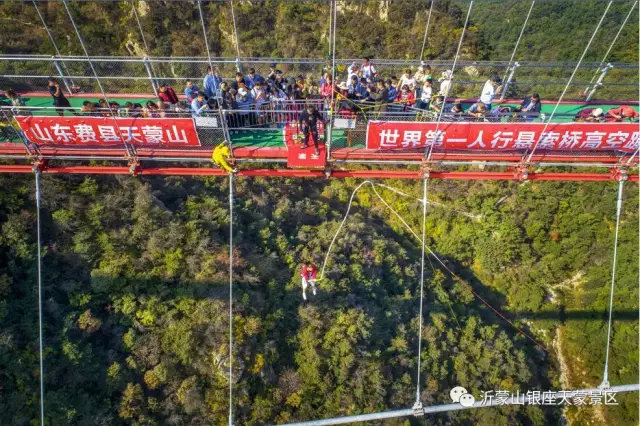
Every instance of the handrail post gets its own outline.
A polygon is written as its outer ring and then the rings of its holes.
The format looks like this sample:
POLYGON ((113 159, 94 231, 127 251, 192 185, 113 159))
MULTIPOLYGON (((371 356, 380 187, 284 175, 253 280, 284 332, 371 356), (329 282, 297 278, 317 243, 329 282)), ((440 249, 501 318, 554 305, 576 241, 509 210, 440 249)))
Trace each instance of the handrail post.
POLYGON ((69 94, 73 94, 71 87, 68 82, 65 76, 61 65, 59 61, 57 60, 55 56, 51 57, 56 68, 64 84, 66 89, 69 94))
POLYGON ((146 69, 155 96, 157 96, 158 95, 156 82, 153 76, 152 70, 151 69, 151 65, 147 56, 146 55, 143 59, 144 65, 146 69))
POLYGON ((608 72, 613 68, 614 68, 613 64, 609 63, 607 63, 601 70, 601 74, 597 81, 591 89, 586 99, 587 102, 589 102, 599 87, 603 86, 603 81, 608 72))
POLYGON ((520 65, 519 62, 514 62, 512 66, 510 68, 510 72, 501 92, 500 101, 504 100, 509 89, 512 83, 515 73, 517 69, 520 65))

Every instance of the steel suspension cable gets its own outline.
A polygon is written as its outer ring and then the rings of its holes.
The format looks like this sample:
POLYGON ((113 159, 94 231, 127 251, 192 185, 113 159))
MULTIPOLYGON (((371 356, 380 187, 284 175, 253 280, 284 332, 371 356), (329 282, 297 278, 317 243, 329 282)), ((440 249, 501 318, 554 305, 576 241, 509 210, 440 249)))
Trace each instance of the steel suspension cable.
POLYGON ((633 4, 623 22, 606 52, 596 70, 589 83, 591 85, 594 81, 605 62, 609 54, 613 48, 617 40, 621 34, 634 9, 638 3, 638 0, 635 0, 633 4))
POLYGON ((229 173, 229 230, 230 234, 229 239, 230 243, 229 244, 229 390, 228 425, 233 426, 233 202, 234 198, 233 193, 233 173, 229 173))
MULTIPOLYGON (((536 141, 531 152, 526 161, 526 164, 530 162, 541 140, 545 137, 545 133, 565 95, 584 58, 604 20, 613 2, 610 0, 596 27, 592 34, 590 39, 572 73, 560 97, 556 103, 551 114, 547 120, 539 138, 536 141)), ((527 156, 526 151, 522 159, 527 156)))
POLYGON ((335 107, 334 103, 335 99, 334 95, 335 93, 334 87, 336 86, 336 47, 337 1, 333 0, 332 17, 332 35, 333 39, 331 41, 332 63, 332 77, 331 104, 329 110, 329 123, 328 136, 325 128, 325 138, 327 139, 326 150, 327 160, 331 159, 330 158, 332 139, 333 127, 333 120, 335 107))
POLYGON ((610 339, 611 334, 612 316, 613 301, 617 258, 617 252, 619 229, 622 204, 623 190, 624 180, 620 179, 618 187, 618 194, 616 208, 616 222, 614 242, 613 253, 613 258, 611 280, 611 285, 609 307, 609 314, 607 338, 606 349, 605 363, 604 365, 603 380, 600 386, 603 387, 609 387, 608 373, 609 367, 610 339))
MULTIPOLYGON (((56 56, 60 57, 62 56, 59 50, 52 33, 49 29, 39 8, 37 5, 37 0, 31 0, 39 17, 48 36, 53 46, 56 53, 56 56)), ((65 63, 62 62, 61 66, 63 66, 68 74, 70 74, 65 63)), ((74 86, 73 79, 69 78, 72 86, 74 86)), ((63 77, 65 76, 60 76, 63 77)))
POLYGON ((420 289, 419 319, 418 340, 417 365, 416 394, 416 400, 413 408, 421 408, 420 388, 421 362, 422 339, 423 317, 424 278, 425 260, 426 221, 427 203, 427 191, 428 175, 426 175, 423 180, 423 198, 422 202, 423 206, 422 221, 421 262, 420 289))
POLYGON ((77 26, 68 6, 68 0, 61 0, 69 17, 80 44, 84 52, 97 84, 107 104, 109 112, 114 122, 119 134, 121 142, 123 143, 126 151, 129 156, 135 156, 135 150, 133 147, 129 147, 128 143, 124 139, 119 124, 111 106, 111 104, 101 83, 87 49, 77 26))
POLYGON ((35 171, 36 197, 37 219, 37 263, 38 285, 38 312, 39 334, 39 349, 40 371, 40 411, 41 425, 44 426, 44 383, 43 350, 43 332, 42 319, 43 315, 42 306, 42 282, 41 259, 41 217, 40 213, 41 207, 40 176, 40 170, 36 166, 35 171))
POLYGON ((432 14, 433 6, 436 0, 432 0, 430 6, 427 19, 423 41, 420 56, 420 61, 422 62, 426 45, 429 27, 432 14))
MULTIPOLYGON (((136 20, 137 24, 145 50, 145 53, 148 60, 151 56, 150 54, 150 50, 147 44, 137 10, 137 8, 134 3, 134 0, 130 0, 131 4, 136 20)), ((148 62, 153 79, 155 79, 155 71, 153 68, 153 62, 148 62)), ((156 88, 152 79, 152 85, 155 93, 156 92, 156 88)))
POLYGON ((147 44, 144 34, 139 16, 137 12, 137 9, 134 3, 134 0, 130 0, 132 8, 138 27, 145 50, 146 56, 150 58, 150 51, 147 44))
POLYGON ((234 32, 236 52, 236 64, 238 73, 240 71, 239 66, 239 59, 240 55, 239 42, 237 29, 235 16, 234 7, 234 2, 235 1, 231 0, 230 3, 231 8, 232 20, 234 32))
POLYGON ((522 27, 511 56, 503 77, 502 80, 504 82, 511 66, 512 66, 515 55, 525 30, 533 8, 535 4, 535 0, 533 0, 530 7, 522 27))
MULTIPOLYGON (((231 144, 231 139, 230 135, 226 121, 226 117, 222 109, 222 97, 217 90, 214 95, 217 101, 218 111, 221 122, 221 126, 226 140, 231 144)), ((212 60, 208 43, 208 39, 202 11, 201 0, 198 0, 198 7, 200 18, 206 50, 209 66, 213 74, 214 67, 212 60)))
MULTIPOLYGON (((447 98, 451 89, 449 86, 449 90, 444 95, 444 97, 440 112, 439 112, 434 133, 433 140, 430 147, 428 147, 428 153, 426 157, 426 161, 430 161, 431 156, 434 148, 439 138, 438 133, 439 127, 446 104, 447 98)), ((450 79, 453 83, 453 79, 457 62, 460 52, 466 30, 469 20, 470 15, 473 5, 474 1, 472 0, 469 5, 469 9, 468 10, 463 28, 452 67, 450 79)))

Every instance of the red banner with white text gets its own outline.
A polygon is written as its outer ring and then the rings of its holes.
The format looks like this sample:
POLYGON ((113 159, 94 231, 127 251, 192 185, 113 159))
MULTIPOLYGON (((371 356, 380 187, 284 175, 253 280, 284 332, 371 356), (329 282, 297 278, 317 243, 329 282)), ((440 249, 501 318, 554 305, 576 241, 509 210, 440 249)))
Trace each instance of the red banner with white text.
POLYGON ((545 130, 545 123, 441 122, 437 128, 438 137, 436 137, 436 122, 429 122, 370 121, 367 130, 367 149, 376 150, 400 150, 425 148, 435 143, 434 149, 453 150, 459 149, 488 151, 531 150, 537 143, 537 150, 584 151, 618 151, 633 152, 638 149, 640 132, 637 123, 551 123, 545 130))
POLYGON ((133 145, 146 146, 179 147, 190 146, 201 146, 192 118, 137 118, 87 117, 83 116, 71 117, 17 116, 16 119, 28 140, 37 144, 68 145, 80 146, 99 145, 116 145, 125 142, 133 145))

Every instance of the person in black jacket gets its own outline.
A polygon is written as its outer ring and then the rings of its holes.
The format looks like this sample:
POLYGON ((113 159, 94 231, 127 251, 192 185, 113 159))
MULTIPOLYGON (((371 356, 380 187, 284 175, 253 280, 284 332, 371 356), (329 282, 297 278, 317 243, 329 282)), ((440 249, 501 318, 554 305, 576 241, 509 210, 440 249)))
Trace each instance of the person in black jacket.
POLYGON ((522 102, 515 110, 517 116, 527 121, 533 120, 534 118, 539 116, 541 109, 541 103, 539 94, 535 93, 531 96, 525 98, 522 102))
POLYGON ((382 112, 386 111, 389 95, 389 91, 382 80, 378 80, 376 85, 377 89, 376 92, 370 88, 366 88, 369 93, 369 98, 376 103, 375 110, 378 112, 382 112))
POLYGON ((309 135, 312 134, 314 142, 315 152, 315 156, 319 155, 318 134, 318 122, 324 122, 319 112, 312 105, 308 105, 305 111, 302 112, 299 117, 299 122, 300 128, 304 136, 302 148, 307 148, 309 135))
POLYGON ((59 116, 64 116, 64 109, 69 109, 73 115, 78 115, 75 111, 71 106, 68 99, 65 96, 58 82, 53 78, 48 78, 48 89, 53 99, 55 109, 59 116))

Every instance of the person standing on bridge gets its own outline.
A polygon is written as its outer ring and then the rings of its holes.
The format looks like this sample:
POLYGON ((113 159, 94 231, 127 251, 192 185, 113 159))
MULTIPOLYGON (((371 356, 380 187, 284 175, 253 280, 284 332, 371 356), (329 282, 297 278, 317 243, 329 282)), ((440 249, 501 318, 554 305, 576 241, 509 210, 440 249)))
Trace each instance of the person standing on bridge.
POLYGON ((218 74, 218 68, 214 66, 215 67, 207 66, 207 74, 203 80, 203 91, 205 95, 205 98, 218 97, 222 82, 222 78, 218 74))
POLYGON ((300 272, 302 288, 303 300, 307 300, 306 294, 306 290, 309 285, 311 285, 313 294, 315 297, 316 293, 316 287, 317 269, 316 265, 310 262, 308 262, 303 264, 300 272))
POLYGON ((480 102, 484 104, 487 111, 490 111, 492 107, 492 102, 496 92, 496 87, 499 82, 499 77, 494 75, 484 83, 480 98, 480 102))
POLYGON ((59 116, 64 116, 64 109, 69 109, 73 115, 78 115, 72 108, 70 104, 68 99, 65 97, 59 84, 54 78, 48 78, 48 89, 53 99, 54 104, 56 111, 59 116))
POLYGON ((308 148, 308 141, 310 133, 313 137, 315 150, 314 155, 319 156, 319 149, 318 122, 324 122, 319 112, 312 105, 308 105, 299 117, 299 121, 300 129, 304 136, 303 143, 301 147, 303 149, 308 148))
POLYGON ((238 168, 234 168, 229 164, 234 162, 233 153, 230 147, 230 143, 228 141, 224 141, 215 147, 212 153, 212 161, 218 166, 231 173, 236 173, 238 168))

